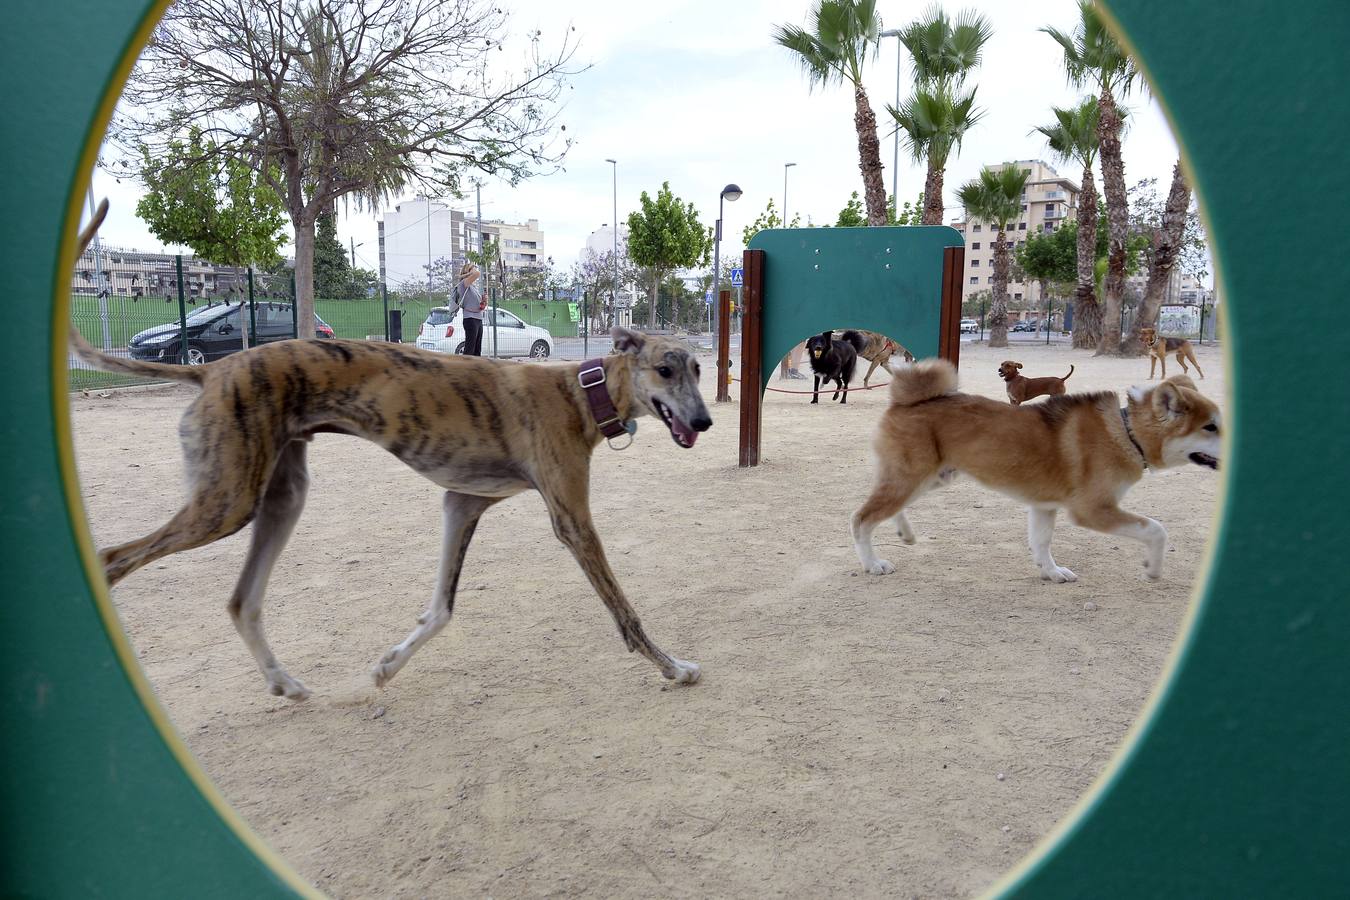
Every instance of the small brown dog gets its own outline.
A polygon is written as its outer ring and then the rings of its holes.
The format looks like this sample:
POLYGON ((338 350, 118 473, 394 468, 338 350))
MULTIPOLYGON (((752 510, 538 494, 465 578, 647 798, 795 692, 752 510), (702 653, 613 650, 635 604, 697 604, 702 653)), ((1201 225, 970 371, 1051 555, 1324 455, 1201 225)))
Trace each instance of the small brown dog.
POLYGON ((1073 374, 1074 368, 1071 364, 1069 372, 1061 378, 1052 376, 1048 377, 1028 378, 1019 373, 1023 366, 1020 362, 1008 360, 999 365, 998 374, 1006 383, 1009 400, 1013 407, 1038 396, 1058 396, 1066 393, 1065 381, 1073 374))
POLYGON ((1202 379, 1205 377, 1196 359, 1193 347, 1188 339, 1158 336, 1155 328, 1146 327, 1141 329, 1140 336, 1141 341, 1149 349, 1150 363, 1150 381, 1154 376, 1155 365, 1161 363, 1161 377, 1166 380, 1166 358, 1168 354, 1175 353, 1177 361, 1181 366, 1184 373, 1188 373, 1187 360, 1194 366, 1202 379))

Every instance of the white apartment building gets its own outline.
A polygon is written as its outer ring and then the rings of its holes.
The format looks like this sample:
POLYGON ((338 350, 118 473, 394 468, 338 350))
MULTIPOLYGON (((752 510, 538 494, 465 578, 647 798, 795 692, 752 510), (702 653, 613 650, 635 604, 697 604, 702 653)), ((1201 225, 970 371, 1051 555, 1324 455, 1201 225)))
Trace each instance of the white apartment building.
MULTIPOLYGON (((1080 186, 1075 182, 1058 174, 1052 166, 1040 160, 1019 160, 988 167, 996 171, 1009 167, 1019 167, 1028 174, 1022 201, 1021 214, 1016 221, 1010 223, 1005 234, 1013 249, 1024 244, 1029 234, 1052 232, 1067 220, 1076 219, 1080 186)), ((965 237, 965 270, 963 274, 963 297, 991 289, 993 281, 993 245, 997 237, 997 228, 989 223, 976 220, 968 222, 963 218, 949 223, 965 237)), ((1038 306, 1041 299, 1039 282, 1011 281, 1015 267, 1010 272, 1008 295, 1010 306, 1038 306)))
POLYGON ((457 264, 466 258, 466 250, 480 251, 485 241, 499 240, 502 259, 509 271, 544 265, 547 261, 544 246, 544 234, 535 218, 519 224, 495 220, 483 220, 480 233, 473 212, 451 208, 442 201, 419 196, 396 205, 377 223, 379 238, 379 267, 381 280, 392 288, 408 282, 425 282, 428 263, 447 257, 457 264))
MULTIPOLYGON (((600 257, 613 253, 615 249, 615 230, 612 225, 606 224, 594 230, 588 235, 584 248, 579 257, 584 257, 588 252, 600 257)), ((638 288, 631 284, 620 285, 616 298, 616 309, 623 311, 631 310, 638 295, 638 288)), ((620 224, 618 229, 617 244, 621 260, 627 256, 627 245, 629 230, 627 224, 620 224)))

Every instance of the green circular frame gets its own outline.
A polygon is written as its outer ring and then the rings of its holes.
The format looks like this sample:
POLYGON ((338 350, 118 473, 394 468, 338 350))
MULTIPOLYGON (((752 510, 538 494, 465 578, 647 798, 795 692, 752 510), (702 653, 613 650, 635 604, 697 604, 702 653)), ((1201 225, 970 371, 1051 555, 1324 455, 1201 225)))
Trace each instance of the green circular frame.
MULTIPOLYGON (((1223 284, 1230 385, 1224 500, 1209 560, 1184 634, 1155 695, 1112 764, 1074 812, 992 891, 1000 896, 1331 896, 1350 882, 1350 714, 1350 582, 1344 562, 1350 504, 1350 378, 1334 340, 1346 326, 1323 274, 1340 257, 1335 237, 1350 205, 1344 161, 1350 138, 1350 57, 1341 44, 1350 30, 1350 4, 1329 0, 1294 5, 1110 0, 1109 13, 1143 62, 1183 144, 1215 245, 1223 284)), ((83 194, 116 97, 166 0, 71 0, 12 8, 3 40, 7 129, 0 155, 10 186, 0 233, 11 273, 10 342, 0 363, 7 388, 0 530, 7 556, 0 636, 0 706, 5 732, 0 780, 0 892, 8 896, 318 896, 225 803, 187 751, 149 689, 108 600, 79 496, 69 429, 67 354, 68 286, 83 194)))

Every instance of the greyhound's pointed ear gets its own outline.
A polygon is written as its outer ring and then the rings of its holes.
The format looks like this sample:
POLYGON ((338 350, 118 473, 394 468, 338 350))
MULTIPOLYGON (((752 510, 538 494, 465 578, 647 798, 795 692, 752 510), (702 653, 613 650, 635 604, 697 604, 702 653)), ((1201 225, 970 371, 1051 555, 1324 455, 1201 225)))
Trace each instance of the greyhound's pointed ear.
POLYGON ((821 335, 824 340, 828 342, 833 339, 833 335, 832 330, 823 331, 821 335))
POLYGON ((645 336, 638 332, 615 325, 610 331, 615 351, 622 353, 637 354, 642 348, 646 341, 645 336))

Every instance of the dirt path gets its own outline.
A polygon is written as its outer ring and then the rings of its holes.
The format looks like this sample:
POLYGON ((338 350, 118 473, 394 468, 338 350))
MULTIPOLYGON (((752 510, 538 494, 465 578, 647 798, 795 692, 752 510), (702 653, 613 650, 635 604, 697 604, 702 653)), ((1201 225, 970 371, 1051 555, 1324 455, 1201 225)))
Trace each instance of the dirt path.
MULTIPOLYGON (((617 574, 657 643, 704 666, 704 681, 691 688, 668 687, 649 663, 625 652, 605 611, 552 531, 536 494, 511 499, 486 515, 471 549, 454 622, 381 693, 368 686, 367 667, 413 626, 433 582, 439 541, 438 490, 369 443, 321 435, 310 452, 313 486, 305 515, 273 578, 266 620, 276 653, 317 695, 299 706, 270 697, 224 610, 248 533, 160 562, 130 577, 113 595, 149 678, 207 772, 254 827, 316 885, 337 896, 823 896, 829 894, 967 896, 985 887, 1035 844, 1100 772, 1151 690, 1174 641, 1211 528, 1220 479, 1199 467, 1146 476, 1124 505, 1162 520, 1172 535, 1162 582, 1141 582, 1139 547, 1061 524, 1054 555, 1082 579, 1062 587, 1041 583, 1026 551, 1024 510, 966 479, 922 499, 909 514, 921 540, 911 549, 879 531, 878 547, 900 570, 885 579, 860 575, 846 522, 871 485, 870 431, 887 398, 885 390, 854 394, 846 407, 769 394, 762 468, 737 469, 735 405, 714 409, 715 426, 691 452, 679 449, 654 420, 644 419, 630 452, 596 451, 593 512, 617 574)), ((165 389, 72 400, 80 474, 98 544, 135 538, 165 521, 183 497, 175 425, 192 392, 165 389)), ((1118 389, 1145 381, 1147 360, 1099 360, 1079 351, 1038 345, 1013 351, 1034 376, 1077 368, 1071 389, 1118 389)), ((964 389, 1002 398, 995 367, 1009 352, 963 346, 964 389)), ((1199 347, 1205 393, 1223 402, 1222 360, 1216 350, 1199 347)))

